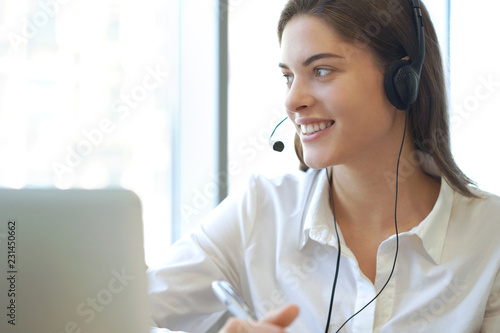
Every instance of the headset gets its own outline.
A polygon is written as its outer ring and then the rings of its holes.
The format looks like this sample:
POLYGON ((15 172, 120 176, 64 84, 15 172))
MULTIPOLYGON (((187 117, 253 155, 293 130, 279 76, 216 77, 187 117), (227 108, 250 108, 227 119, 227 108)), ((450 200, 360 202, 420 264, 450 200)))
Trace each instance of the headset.
MULTIPOLYGON (((408 0, 412 9, 419 50, 417 56, 413 61, 403 60, 396 61, 388 66, 384 78, 384 87, 386 95, 391 104, 399 110, 405 111, 405 127, 397 161, 396 174, 396 188, 394 214, 396 238, 396 247, 393 265, 391 272, 387 280, 375 297, 364 306, 345 321, 335 332, 338 332, 353 318, 361 312, 367 307, 380 295, 387 285, 392 277, 395 269, 399 247, 399 236, 397 220, 398 184, 400 159, 406 135, 406 130, 408 118, 408 111, 412 105, 417 101, 421 74, 425 57, 425 40, 423 18, 419 0, 408 0)), ((335 214, 332 189, 332 175, 327 174, 329 169, 325 168, 326 174, 329 184, 330 198, 332 209, 335 230, 337 235, 338 246, 338 250, 335 275, 333 282, 330 304, 326 326, 325 333, 328 333, 332 311, 340 264, 341 250, 341 244, 335 214)), ((276 130, 288 117, 285 117, 275 128, 271 134, 269 141, 275 151, 281 152, 284 148, 284 144, 280 141, 273 141, 272 138, 276 130)))
POLYGON ((393 63, 387 69, 384 80, 384 86, 387 97, 394 107, 400 110, 408 110, 412 104, 416 102, 418 95, 420 78, 425 56, 425 41, 423 19, 419 0, 409 0, 413 10, 413 14, 419 49, 418 56, 412 62, 405 60, 400 60, 393 63))

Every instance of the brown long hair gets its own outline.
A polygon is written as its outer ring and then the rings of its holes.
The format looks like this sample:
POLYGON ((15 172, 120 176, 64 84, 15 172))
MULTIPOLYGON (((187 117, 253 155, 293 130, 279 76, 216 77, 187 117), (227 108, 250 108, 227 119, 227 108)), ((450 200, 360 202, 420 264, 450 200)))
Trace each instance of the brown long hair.
MULTIPOLYGON (((346 42, 368 47, 385 70, 390 64, 407 56, 413 59, 417 57, 419 50, 412 10, 408 0, 289 0, 282 12, 278 26, 278 35, 280 44, 286 24, 296 15, 311 15, 326 21, 346 42)), ((424 23, 426 49, 424 65, 422 71, 418 99, 409 110, 408 119, 411 133, 416 150, 431 155, 443 176, 454 190, 467 197, 476 197, 468 185, 477 185, 462 172, 455 162, 451 152, 447 95, 441 54, 436 33, 426 7, 421 3, 422 14, 424 23)), ((306 171, 308 167, 303 160, 302 147, 299 137, 295 135, 295 149, 300 162, 300 169, 306 171)))

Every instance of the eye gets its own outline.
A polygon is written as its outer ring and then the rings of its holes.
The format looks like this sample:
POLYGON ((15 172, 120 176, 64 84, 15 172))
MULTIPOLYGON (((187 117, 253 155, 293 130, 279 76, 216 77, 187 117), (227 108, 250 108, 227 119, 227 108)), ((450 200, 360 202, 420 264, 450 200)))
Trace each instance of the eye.
POLYGON ((290 86, 293 80, 293 76, 290 74, 283 74, 284 79, 285 77, 285 82, 287 86, 290 86))
POLYGON ((326 76, 332 72, 334 71, 332 69, 322 68, 315 68, 315 76, 318 77, 322 77, 326 76))

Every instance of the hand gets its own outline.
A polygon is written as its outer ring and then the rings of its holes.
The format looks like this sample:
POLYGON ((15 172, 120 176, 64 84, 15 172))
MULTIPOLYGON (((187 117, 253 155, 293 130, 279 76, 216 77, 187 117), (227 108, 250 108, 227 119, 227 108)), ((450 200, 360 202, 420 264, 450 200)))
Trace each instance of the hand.
POLYGON ((280 309, 267 315, 264 319, 258 322, 250 322, 236 318, 229 319, 219 333, 285 333, 284 329, 292 323, 298 315, 300 309, 295 305, 288 305, 280 309))

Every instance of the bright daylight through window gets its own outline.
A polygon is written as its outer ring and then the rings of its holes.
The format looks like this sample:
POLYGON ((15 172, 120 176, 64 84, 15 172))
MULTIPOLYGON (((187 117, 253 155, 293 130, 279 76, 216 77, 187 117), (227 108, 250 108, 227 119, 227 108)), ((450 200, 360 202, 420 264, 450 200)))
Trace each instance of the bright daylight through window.
POLYGON ((120 186, 134 190, 142 198, 146 228, 146 254, 154 253, 149 245, 162 242, 154 236, 163 237, 163 243, 168 243, 170 160, 169 116, 166 87, 174 85, 169 74, 174 64, 170 63, 171 50, 178 50, 169 37, 177 28, 168 17, 176 13, 176 2, 159 0, 133 1, 103 0, 69 1, 64 0, 34 1, 0 0, 0 151, 2 158, 0 169, 0 186, 15 188, 55 186, 59 188, 79 187, 88 189, 120 186))

